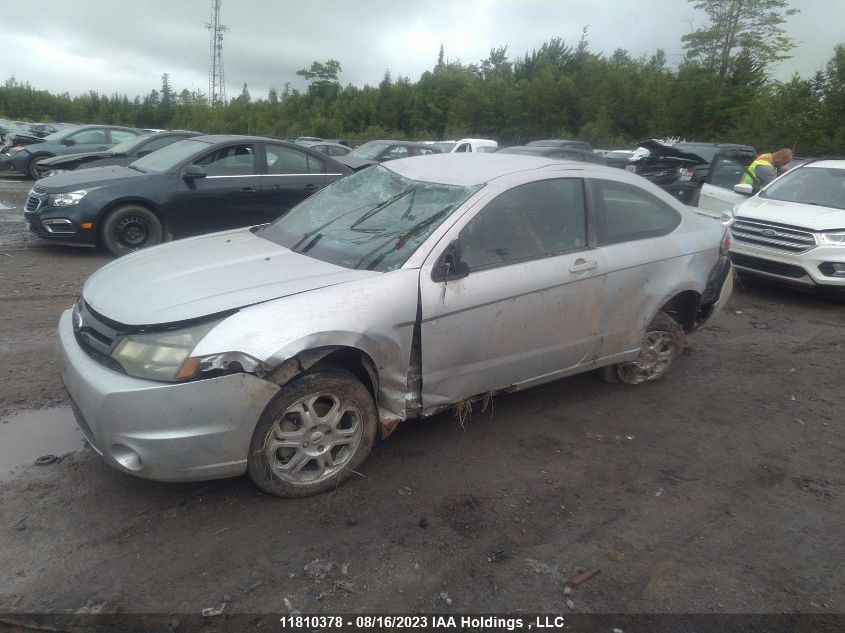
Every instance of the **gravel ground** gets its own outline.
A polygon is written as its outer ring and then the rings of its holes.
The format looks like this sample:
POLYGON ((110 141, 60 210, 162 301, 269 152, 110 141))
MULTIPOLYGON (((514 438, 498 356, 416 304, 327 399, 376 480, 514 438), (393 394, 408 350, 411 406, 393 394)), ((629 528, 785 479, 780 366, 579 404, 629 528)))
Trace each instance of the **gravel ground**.
MULTIPOLYGON (((99 611, 108 613, 171 612, 190 614, 226 602, 228 612, 449 612, 842 613, 845 609, 845 546, 842 539, 845 430, 842 377, 845 354, 845 308, 823 299, 757 283, 738 288, 725 312, 691 338, 689 350, 664 381, 635 388, 605 384, 588 374, 494 400, 492 408, 475 412, 462 428, 451 413, 402 426, 372 453, 361 474, 331 494, 300 500, 281 500, 262 495, 246 478, 195 484, 158 484, 125 476, 107 467, 91 450, 81 450, 50 466, 21 465, 1 479, 0 504, 0 612, 99 611), (602 571, 564 595, 565 580, 595 567, 602 571)), ((0 416, 67 404, 54 362, 54 331, 60 312, 72 304, 86 277, 110 259, 97 251, 42 245, 22 228, 22 205, 30 180, 0 180, 0 335, 0 416)))

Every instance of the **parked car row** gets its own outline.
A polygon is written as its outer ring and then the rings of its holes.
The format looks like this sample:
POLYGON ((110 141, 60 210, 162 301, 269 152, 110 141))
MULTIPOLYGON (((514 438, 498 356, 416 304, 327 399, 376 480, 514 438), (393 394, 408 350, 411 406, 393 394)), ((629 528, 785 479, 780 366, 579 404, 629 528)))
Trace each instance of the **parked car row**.
POLYGON ((99 151, 104 151, 115 145, 145 134, 142 130, 118 126, 86 125, 66 128, 29 144, 11 146, 4 153, 0 154, 0 174, 27 175, 36 179, 39 175, 37 168, 38 163, 48 158, 70 154, 99 151))
POLYGON ((65 123, 32 123, 16 121, 0 120, 0 153, 5 152, 9 146, 24 145, 40 142, 41 139, 60 130, 69 128, 75 126, 65 123))

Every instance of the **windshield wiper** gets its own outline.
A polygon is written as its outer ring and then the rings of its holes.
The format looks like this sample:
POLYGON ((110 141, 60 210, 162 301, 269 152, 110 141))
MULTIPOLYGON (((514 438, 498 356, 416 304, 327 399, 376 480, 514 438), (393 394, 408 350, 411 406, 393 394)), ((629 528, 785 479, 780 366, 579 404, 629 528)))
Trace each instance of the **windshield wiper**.
MULTIPOLYGON (((377 246, 361 256, 354 266, 355 270, 359 268, 361 264, 387 245, 392 242, 404 246, 405 242, 415 234, 429 227, 452 209, 454 205, 449 205, 403 232, 394 232, 386 235, 386 239, 381 241, 377 246)), ((387 255, 391 251, 387 251, 372 260, 367 267, 368 271, 374 269, 387 255)), ((395 246, 392 250, 396 250, 395 246)))
POLYGON ((415 191, 415 186, 405 191, 401 192, 382 202, 366 213, 349 226, 350 230, 355 230, 356 227, 384 209, 408 194, 415 191))

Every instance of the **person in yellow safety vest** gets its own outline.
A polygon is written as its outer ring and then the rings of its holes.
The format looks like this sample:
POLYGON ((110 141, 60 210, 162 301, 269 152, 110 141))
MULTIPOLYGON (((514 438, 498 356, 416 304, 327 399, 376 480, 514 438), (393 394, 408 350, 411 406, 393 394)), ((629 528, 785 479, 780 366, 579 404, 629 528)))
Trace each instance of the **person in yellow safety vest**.
POLYGON ((754 187, 755 191, 760 189, 776 178, 779 174, 783 172, 782 168, 793 159, 793 153, 791 149, 787 148, 782 148, 773 153, 762 154, 756 157, 748 167, 742 182, 746 184, 750 184, 754 187))

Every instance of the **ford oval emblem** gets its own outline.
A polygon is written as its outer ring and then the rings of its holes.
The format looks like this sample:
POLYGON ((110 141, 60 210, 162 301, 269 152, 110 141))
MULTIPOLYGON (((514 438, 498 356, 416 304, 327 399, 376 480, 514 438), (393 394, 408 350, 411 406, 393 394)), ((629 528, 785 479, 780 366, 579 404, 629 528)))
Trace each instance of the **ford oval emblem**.
POLYGON ((763 229, 760 231, 761 235, 768 237, 775 237, 777 234, 777 232, 773 230, 769 229, 763 229))

